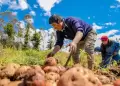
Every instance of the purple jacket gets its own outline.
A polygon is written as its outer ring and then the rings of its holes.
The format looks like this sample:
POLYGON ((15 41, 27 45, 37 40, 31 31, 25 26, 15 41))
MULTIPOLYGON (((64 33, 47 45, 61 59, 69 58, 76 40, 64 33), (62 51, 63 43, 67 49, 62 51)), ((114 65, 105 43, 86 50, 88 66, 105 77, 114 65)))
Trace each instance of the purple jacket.
POLYGON ((57 39, 55 46, 56 45, 60 45, 58 46, 62 47, 64 40, 64 38, 68 39, 73 40, 75 36, 77 31, 81 31, 83 34, 83 36, 81 40, 85 40, 83 39, 87 36, 88 32, 92 30, 92 26, 89 25, 83 21, 79 19, 72 17, 67 17, 69 18, 64 18, 63 21, 64 22, 63 29, 62 31, 56 31, 57 39))

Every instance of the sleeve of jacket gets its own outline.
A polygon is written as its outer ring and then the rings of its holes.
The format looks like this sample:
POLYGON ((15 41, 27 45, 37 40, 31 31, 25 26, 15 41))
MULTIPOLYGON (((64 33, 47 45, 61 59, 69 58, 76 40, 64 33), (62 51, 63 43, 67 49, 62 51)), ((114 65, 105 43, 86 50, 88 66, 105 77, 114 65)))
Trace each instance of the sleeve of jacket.
POLYGON ((101 47, 95 47, 94 51, 101 52, 101 47))
POLYGON ((119 52, 120 48, 120 43, 116 42, 115 43, 115 51, 113 52, 119 52))
POLYGON ((76 29, 78 31, 84 32, 83 31, 83 26, 81 22, 76 19, 73 19, 72 22, 72 27, 76 29))
POLYGON ((55 46, 58 45, 60 46, 60 49, 63 45, 64 38, 64 34, 60 31, 56 31, 57 40, 56 41, 55 46))

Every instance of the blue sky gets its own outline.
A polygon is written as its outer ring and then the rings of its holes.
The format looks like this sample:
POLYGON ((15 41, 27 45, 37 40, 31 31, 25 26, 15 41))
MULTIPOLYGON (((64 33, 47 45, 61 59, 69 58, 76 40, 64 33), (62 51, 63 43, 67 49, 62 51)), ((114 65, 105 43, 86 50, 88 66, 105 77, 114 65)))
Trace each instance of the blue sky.
POLYGON ((120 4, 120 0, 84 0, 0 0, 0 12, 3 12, 7 10, 12 11, 17 17, 20 21, 24 22, 23 19, 26 14, 30 14, 32 17, 34 27, 38 29, 41 28, 48 29, 52 27, 48 24, 48 19, 50 15, 55 13, 60 15, 64 17, 73 16, 79 18, 92 25, 96 30, 99 35, 98 36, 104 35, 120 37, 120 4))

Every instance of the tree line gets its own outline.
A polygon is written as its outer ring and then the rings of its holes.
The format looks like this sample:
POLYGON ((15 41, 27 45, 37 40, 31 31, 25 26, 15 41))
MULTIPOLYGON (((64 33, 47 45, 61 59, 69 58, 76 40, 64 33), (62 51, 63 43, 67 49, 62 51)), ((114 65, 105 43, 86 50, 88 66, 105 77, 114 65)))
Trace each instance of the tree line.
MULTIPOLYGON (((0 44, 2 44, 3 48, 8 48, 8 47, 12 48, 21 49, 27 49, 31 48, 31 45, 30 47, 29 43, 32 43, 33 46, 32 47, 34 49, 39 50, 40 42, 44 40, 45 39, 41 36, 41 32, 37 32, 32 23, 32 16, 28 14, 25 15, 23 19, 25 22, 25 27, 24 29, 21 25, 21 22, 17 19, 16 15, 13 15, 13 13, 9 11, 5 11, 7 12, 1 12, 0 15, 0 44), (30 28, 33 32, 34 30, 34 33, 31 37, 30 34, 31 36, 30 28)), ((48 49, 52 49, 52 48, 54 45, 54 41, 52 40, 53 36, 53 34, 51 34, 49 41, 48 39, 48 43, 47 47, 48 49)), ((41 30, 43 30, 42 27, 41 30)))

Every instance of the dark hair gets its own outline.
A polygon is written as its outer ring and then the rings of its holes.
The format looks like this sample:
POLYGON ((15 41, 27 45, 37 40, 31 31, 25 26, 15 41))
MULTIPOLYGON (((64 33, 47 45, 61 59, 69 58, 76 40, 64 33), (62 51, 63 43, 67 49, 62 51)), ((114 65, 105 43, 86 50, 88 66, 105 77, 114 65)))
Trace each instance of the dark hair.
POLYGON ((62 21, 63 20, 61 16, 54 14, 49 18, 49 24, 56 23, 58 23, 58 21, 62 21))

